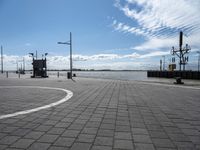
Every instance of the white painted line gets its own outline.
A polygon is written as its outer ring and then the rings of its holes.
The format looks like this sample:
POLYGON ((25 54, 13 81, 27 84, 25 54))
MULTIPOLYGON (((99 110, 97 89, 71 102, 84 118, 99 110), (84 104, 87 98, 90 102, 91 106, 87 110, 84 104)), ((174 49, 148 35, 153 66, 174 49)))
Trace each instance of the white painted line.
POLYGON ((56 106, 65 102, 70 99, 73 95, 73 92, 70 91, 65 89, 59 88, 46 87, 30 86, 0 86, 0 88, 37 88, 44 89, 59 90, 63 91, 68 94, 62 99, 56 102, 43 106, 32 109, 27 110, 23 111, 16 112, 11 114, 2 115, 1 114, 0 119, 4 119, 17 116, 20 115, 28 114, 31 113, 46 109, 56 106))

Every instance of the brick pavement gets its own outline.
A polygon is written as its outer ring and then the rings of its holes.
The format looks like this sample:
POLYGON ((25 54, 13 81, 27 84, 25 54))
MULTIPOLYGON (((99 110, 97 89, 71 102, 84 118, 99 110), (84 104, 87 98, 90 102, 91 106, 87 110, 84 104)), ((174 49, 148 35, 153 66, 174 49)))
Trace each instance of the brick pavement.
MULTIPOLYGON (((21 86, 34 86, 57 87, 70 90, 75 94, 72 98, 66 102, 53 108, 48 109, 29 114, 14 117, 0 120, 0 149, 10 149, 47 150, 69 150, 152 150, 172 150, 181 149, 190 150, 196 150, 200 149, 200 94, 199 89, 195 89, 175 87, 159 85, 147 84, 131 81, 120 81, 112 80, 92 79, 76 78, 75 81, 63 79, 0 79, 0 86, 16 85, 21 86)), ((0 104, 4 101, 4 110, 1 106, 1 114, 6 113, 7 107, 12 103, 20 103, 26 106, 25 109, 30 108, 26 103, 26 98, 28 94, 21 94, 23 101, 19 101, 20 93, 17 99, 8 99, 6 105, 6 93, 4 88, 4 92, 1 91, 0 104)), ((58 100, 59 96, 52 99, 47 94, 42 94, 41 104, 47 100, 58 100)), ((40 101, 34 101, 34 94, 32 94, 27 103, 31 103, 36 105, 40 104, 40 101)), ((10 97, 17 93, 12 91, 10 97)), ((62 95, 62 93, 55 93, 52 95, 62 95)))

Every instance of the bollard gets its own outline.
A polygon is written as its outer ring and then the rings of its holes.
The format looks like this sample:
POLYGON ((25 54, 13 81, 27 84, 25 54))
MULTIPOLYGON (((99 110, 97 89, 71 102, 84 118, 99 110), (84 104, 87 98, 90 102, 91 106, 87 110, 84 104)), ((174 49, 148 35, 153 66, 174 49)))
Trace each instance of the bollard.
POLYGON ((20 78, 20 73, 18 71, 18 78, 20 78))
POLYGON ((182 82, 182 78, 180 77, 176 77, 175 80, 176 78, 176 82, 173 83, 175 84, 184 84, 184 82, 182 82))
POLYGON ((67 72, 67 78, 70 79, 71 79, 72 75, 71 76, 71 72, 67 72))
POLYGON ((6 77, 8 78, 8 70, 6 73, 6 77))
POLYGON ((59 72, 57 72, 57 76, 59 79, 59 72))

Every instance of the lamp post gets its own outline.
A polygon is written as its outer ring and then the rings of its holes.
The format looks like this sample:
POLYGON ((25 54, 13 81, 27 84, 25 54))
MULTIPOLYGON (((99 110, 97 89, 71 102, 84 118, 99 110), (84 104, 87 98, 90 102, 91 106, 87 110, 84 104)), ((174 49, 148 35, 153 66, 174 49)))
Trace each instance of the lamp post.
POLYGON ((32 59, 33 63, 32 61, 33 69, 33 76, 30 77, 35 77, 35 72, 33 62, 34 64, 34 53, 29 53, 29 56, 33 58, 32 59))
POLYGON ((63 44, 70 45, 70 79, 72 79, 72 34, 70 31, 70 41, 68 42, 59 42, 56 44, 63 44))
POLYGON ((46 60, 46 56, 49 54, 47 53, 45 53, 45 58, 46 60))
POLYGON ((3 47, 1 45, 1 72, 3 75, 3 47))
POLYGON ((197 51, 198 55, 199 53, 198 58, 198 73, 200 70, 200 51, 197 51))
POLYGON ((162 58, 163 56, 163 71, 165 71, 165 56, 163 54, 162 58))
POLYGON ((16 71, 17 69, 16 73, 20 72, 19 71, 18 66, 18 61, 16 61, 16 66, 17 64, 16 68, 17 66, 16 71))
POLYGON ((160 59, 160 71, 162 71, 162 59, 160 59))
POLYGON ((47 76, 47 66, 46 61, 46 57, 48 54, 49 53, 45 53, 45 76, 47 76))
POLYGON ((25 74, 25 58, 23 56, 23 70, 25 74))

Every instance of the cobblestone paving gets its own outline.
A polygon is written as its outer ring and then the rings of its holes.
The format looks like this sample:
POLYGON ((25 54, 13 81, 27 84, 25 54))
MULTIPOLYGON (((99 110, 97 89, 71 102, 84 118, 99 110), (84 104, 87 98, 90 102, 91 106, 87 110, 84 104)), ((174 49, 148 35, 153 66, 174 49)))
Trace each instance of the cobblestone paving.
POLYGON ((57 100, 61 99, 66 96, 66 93, 64 91, 48 89, 40 89, 36 87, 18 86, 17 89, 14 85, 13 87, 11 86, 5 87, 7 86, 0 86, 0 91, 1 95, 0 100, 1 103, 0 108, 0 115, 2 115, 12 113, 19 111, 28 110, 26 109, 31 109, 49 104, 56 101, 57 100), (34 96, 34 100, 33 98, 34 96))
MULTIPOLYGON (((131 81, 121 81, 94 79, 75 78, 75 81, 63 79, 0 79, 0 86, 23 86, 27 85, 64 88, 72 91, 74 95, 71 99, 64 103, 53 108, 40 111, 33 113, 0 120, 0 150, 10 149, 47 150, 113 150, 177 150, 200 150, 200 89, 195 89, 174 87, 159 85, 147 84, 131 81)), ((44 94, 41 99, 41 103, 50 97, 44 94)), ((0 104, 5 101, 6 97, 4 92, 4 99, 0 98, 0 104)), ((31 95, 26 103, 30 103, 30 98, 34 99, 35 95, 31 95)), ((23 105, 27 95, 22 95, 23 105)), ((14 98, 13 103, 21 103, 14 98)), ((16 94, 14 91, 8 95, 16 94)), ((55 101, 59 100, 55 97, 55 101)))

